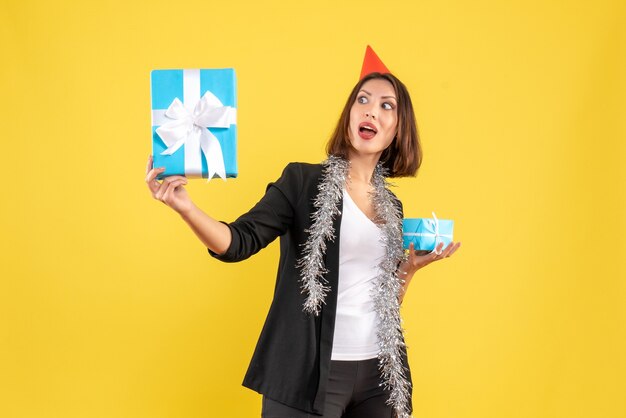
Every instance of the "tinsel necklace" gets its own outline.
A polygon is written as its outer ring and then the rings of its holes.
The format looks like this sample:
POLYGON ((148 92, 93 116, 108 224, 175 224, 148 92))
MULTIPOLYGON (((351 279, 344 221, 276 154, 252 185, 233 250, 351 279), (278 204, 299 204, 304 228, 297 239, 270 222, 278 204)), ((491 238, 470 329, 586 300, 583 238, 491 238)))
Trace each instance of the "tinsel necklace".
MULTIPOLYGON (((371 181, 373 188, 371 197, 381 230, 381 243, 385 249, 385 256, 380 263, 372 296, 374 308, 377 315, 377 336, 379 347, 378 359, 384 387, 390 391, 388 404, 392 405, 398 418, 409 418, 410 386, 402 360, 404 344, 403 332, 401 324, 399 296, 403 281, 397 276, 397 268, 404 255, 402 244, 402 216, 391 192, 386 177, 387 172, 380 162, 375 169, 371 181)), ((328 271, 323 263, 328 241, 334 241, 336 236, 333 221, 340 212, 339 203, 341 199, 349 168, 349 161, 337 156, 331 156, 322 163, 323 170, 314 204, 316 209, 312 215, 312 226, 306 231, 309 235, 303 250, 303 256, 299 259, 297 264, 301 272, 302 291, 306 294, 303 311, 318 316, 330 288, 325 276, 328 271)))

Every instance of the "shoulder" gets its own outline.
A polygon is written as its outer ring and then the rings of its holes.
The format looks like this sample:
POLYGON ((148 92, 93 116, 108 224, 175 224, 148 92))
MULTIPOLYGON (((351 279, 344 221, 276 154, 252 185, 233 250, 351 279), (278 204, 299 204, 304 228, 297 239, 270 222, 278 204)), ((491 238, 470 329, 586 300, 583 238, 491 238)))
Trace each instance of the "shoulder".
POLYGON ((317 176, 321 175, 323 168, 323 164, 315 164, 303 162, 291 162, 284 169, 283 173, 292 174, 296 174, 296 173, 305 177, 317 176))
POLYGON ((393 200, 399 204, 401 204, 401 202, 400 200, 394 192, 388 187, 387 189, 389 192, 393 200))
POLYGON ((323 170, 323 164, 316 164, 301 162, 290 162, 284 169, 280 179, 278 181, 285 182, 297 187, 306 185, 306 184, 311 182, 316 183, 319 179, 323 170))
POLYGON ((403 214, 403 205, 401 201, 397 196, 390 188, 391 187, 387 187, 386 189, 388 192, 394 205, 399 209, 401 214, 403 214))
POLYGON ((295 206, 304 197, 316 192, 318 183, 323 169, 322 164, 315 164, 299 162, 291 162, 284 168, 280 178, 268 185, 268 190, 273 187, 279 190, 295 206))

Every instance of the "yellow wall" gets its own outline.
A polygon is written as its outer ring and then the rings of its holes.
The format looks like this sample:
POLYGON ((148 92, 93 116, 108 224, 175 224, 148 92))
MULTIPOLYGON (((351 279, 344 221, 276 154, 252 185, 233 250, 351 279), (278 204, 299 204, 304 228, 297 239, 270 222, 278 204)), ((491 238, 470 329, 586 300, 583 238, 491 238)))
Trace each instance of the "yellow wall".
POLYGON ((0 408, 1 417, 186 417, 259 417, 260 396, 239 386, 271 300, 278 250, 276 243, 247 262, 228 266, 213 260, 176 214, 151 198, 142 178, 150 147, 149 70, 156 68, 237 68, 239 94, 240 178, 226 182, 194 180, 188 187, 196 203, 218 219, 231 220, 253 205, 288 161, 321 161, 324 145, 348 93, 357 78, 365 46, 369 43, 412 92, 425 152, 425 162, 418 178, 396 181, 408 215, 454 218, 462 249, 453 259, 432 266, 416 275, 403 309, 414 382, 415 417, 437 418, 626 418, 626 270, 625 266, 626 158, 626 8, 622 0, 576 1, 519 1, 373 2, 368 0, 299 2, 185 1, 3 1, 0 6, 1 167, 0 408))

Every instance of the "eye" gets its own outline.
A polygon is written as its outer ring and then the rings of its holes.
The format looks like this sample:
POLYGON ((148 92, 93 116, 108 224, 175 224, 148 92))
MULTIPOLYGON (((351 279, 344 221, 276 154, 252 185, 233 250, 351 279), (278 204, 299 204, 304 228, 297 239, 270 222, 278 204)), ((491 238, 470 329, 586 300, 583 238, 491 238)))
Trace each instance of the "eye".
POLYGON ((390 110, 394 109, 394 107, 392 103, 388 102, 384 102, 382 105, 382 108, 386 110, 390 110))
POLYGON ((366 96, 360 96, 357 98, 357 102, 361 104, 365 104, 368 103, 368 100, 366 96))

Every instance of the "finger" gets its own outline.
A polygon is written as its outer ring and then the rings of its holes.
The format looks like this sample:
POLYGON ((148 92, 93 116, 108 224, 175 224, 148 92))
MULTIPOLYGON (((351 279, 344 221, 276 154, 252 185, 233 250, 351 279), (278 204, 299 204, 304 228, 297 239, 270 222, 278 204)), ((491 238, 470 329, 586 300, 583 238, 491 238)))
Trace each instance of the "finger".
POLYGON ((182 187, 185 183, 186 185, 186 181, 182 180, 177 180, 175 181, 169 182, 166 189, 164 194, 162 200, 164 203, 169 204, 171 201, 176 190, 179 186, 182 187))
POLYGON ((161 173, 166 169, 162 167, 161 168, 151 169, 148 173, 145 180, 147 184, 153 195, 154 196, 157 191, 158 191, 161 184, 156 180, 156 176, 161 173))
POLYGON ((171 182, 167 176, 166 179, 165 177, 161 183, 160 184, 157 180, 153 180, 157 188, 157 189, 154 194, 155 199, 163 201, 163 197, 169 186, 171 182))
POLYGON ((157 175, 164 171, 164 167, 159 167, 157 168, 152 168, 149 170, 148 171, 145 178, 146 182, 147 182, 156 178, 157 175))
MULTIPOLYGON (((175 189, 179 185, 186 184, 186 180, 184 177, 174 180, 172 179, 173 175, 172 177, 166 177, 163 182, 159 184, 159 188, 155 194, 155 198, 162 201, 165 201, 167 192, 171 189, 175 189)), ((181 176, 176 176, 179 177, 181 176)))
POLYGON ((445 258, 449 256, 450 252, 454 246, 454 242, 450 242, 443 251, 441 255, 441 258, 445 258))
POLYGON ((176 182, 167 181, 167 179, 164 179, 154 197, 164 203, 166 202, 166 195, 168 190, 172 184, 176 182))
POLYGON ((436 261, 439 258, 439 254, 437 254, 436 250, 434 250, 430 253, 428 262, 436 261))
POLYGON ((165 188, 160 192, 161 199, 165 193, 168 189, 170 184, 174 182, 183 182, 183 184, 187 184, 187 178, 183 176, 168 176, 164 178, 163 179, 162 186, 165 188))
POLYGON ((158 191, 161 185, 156 179, 155 180, 149 181, 147 181, 148 186, 151 192, 153 197, 157 197, 155 195, 158 191))
POLYGON ((157 176, 165 171, 165 167, 159 167, 157 168, 153 168, 149 170, 146 176, 146 182, 154 180, 157 176))
POLYGON ((149 157, 146 168, 146 175, 148 174, 149 170, 151 170, 153 167, 153 156, 151 155, 149 155, 149 157))
POLYGON ((410 264, 414 267, 416 267, 422 263, 423 263, 423 258, 420 258, 425 254, 421 254, 422 250, 415 250, 415 246, 412 242, 410 245, 409 259, 408 260, 410 264))
POLYGON ((453 247, 451 251, 448 255, 448 257, 452 256, 460 246, 462 244, 459 242, 457 243, 456 243, 454 247, 453 247))
POLYGON ((171 175, 173 176, 168 176, 163 179, 165 181, 169 182, 177 180, 180 180, 187 181, 187 179, 185 176, 175 175, 171 175))

